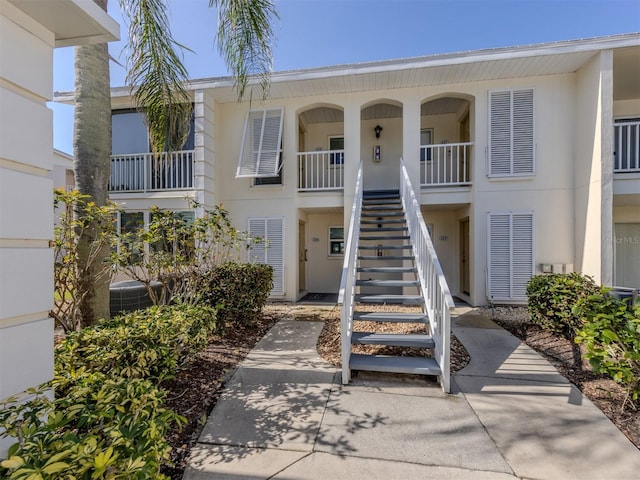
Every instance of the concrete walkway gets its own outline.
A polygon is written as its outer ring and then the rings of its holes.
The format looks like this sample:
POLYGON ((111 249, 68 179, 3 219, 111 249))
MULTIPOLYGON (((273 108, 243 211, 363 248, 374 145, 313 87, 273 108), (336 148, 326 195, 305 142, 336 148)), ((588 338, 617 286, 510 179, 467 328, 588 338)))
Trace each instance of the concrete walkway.
POLYGON ((325 479, 476 479, 480 480, 533 479, 603 479, 630 480, 640 478, 640 453, 603 414, 545 360, 488 319, 467 308, 453 321, 453 330, 472 356, 472 363, 453 377, 454 394, 444 395, 437 384, 424 379, 359 374, 347 387, 341 386, 337 370, 319 358, 314 348, 323 323, 285 318, 275 325, 236 371, 210 417, 193 452, 184 480, 233 479, 325 479))

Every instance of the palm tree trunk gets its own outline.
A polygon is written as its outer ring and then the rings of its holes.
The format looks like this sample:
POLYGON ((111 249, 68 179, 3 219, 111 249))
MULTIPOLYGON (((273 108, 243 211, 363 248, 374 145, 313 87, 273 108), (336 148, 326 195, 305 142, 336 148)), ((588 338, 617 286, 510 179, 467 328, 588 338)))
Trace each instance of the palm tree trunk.
MULTIPOLYGON (((108 199, 107 187, 110 174, 111 132, 111 112, 108 44, 99 44, 76 47, 74 68, 75 72, 75 106, 73 147, 74 145, 74 165, 76 185, 80 192, 90 196, 97 205, 105 205, 108 199)), ((89 260, 91 241, 98 232, 90 231, 81 242, 79 265, 81 274, 80 287, 89 293, 80 306, 82 326, 90 325, 102 318, 109 318, 109 275, 99 275, 99 269, 105 267, 100 261, 88 268, 84 268, 89 260)), ((103 10, 107 10, 107 0, 94 0, 103 10)), ((109 252, 106 246, 103 258, 107 259, 109 252)))

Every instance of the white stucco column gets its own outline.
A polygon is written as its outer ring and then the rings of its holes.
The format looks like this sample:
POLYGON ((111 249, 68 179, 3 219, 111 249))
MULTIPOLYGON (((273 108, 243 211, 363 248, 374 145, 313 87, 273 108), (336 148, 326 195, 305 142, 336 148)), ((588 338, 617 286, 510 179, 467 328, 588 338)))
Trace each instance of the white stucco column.
MULTIPOLYGON (((53 338, 54 322, 48 315, 53 306, 53 250, 48 246, 53 234, 53 182, 47 176, 53 165, 53 116, 45 103, 53 97, 53 51, 54 47, 117 39, 119 25, 94 3, 59 0, 55 2, 30 2, 26 0, 0 0, 0 339, 0 402, 12 396, 23 402, 29 398, 26 390, 50 380, 53 375, 53 338), (76 22, 67 22, 66 18, 75 18, 76 22)), ((0 459, 4 457, 12 440, 0 440, 0 459)))
POLYGON ((607 50, 600 53, 601 77, 600 100, 601 113, 600 118, 601 125, 600 129, 601 141, 601 181, 602 185, 601 202, 601 282, 605 285, 613 285, 614 279, 613 271, 614 263, 613 204, 613 136, 613 50, 607 50))
POLYGON ((344 217, 345 233, 349 224, 351 212, 351 207, 353 203, 358 169, 362 157, 360 151, 361 137, 360 116, 360 105, 351 99, 345 104, 344 117, 345 159, 344 166, 344 217))
MULTIPOLYGON (((211 93, 204 90, 195 90, 194 95, 194 142, 195 146, 194 171, 194 192, 195 200, 206 209, 213 208, 216 202, 215 191, 215 102, 211 93)), ((202 210, 197 214, 202 215, 202 210)))

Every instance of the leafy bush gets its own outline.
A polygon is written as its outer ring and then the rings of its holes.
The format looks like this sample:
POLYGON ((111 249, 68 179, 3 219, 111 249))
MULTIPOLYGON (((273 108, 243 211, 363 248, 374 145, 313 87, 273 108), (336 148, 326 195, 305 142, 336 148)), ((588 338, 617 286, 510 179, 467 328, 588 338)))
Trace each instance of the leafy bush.
POLYGON ((560 334, 569 339, 573 339, 575 335, 575 330, 583 324, 581 318, 573 313, 572 309, 580 299, 596 293, 600 290, 591 277, 581 275, 577 273, 565 274, 541 275, 532 277, 527 286, 528 308, 531 320, 547 330, 560 334))
POLYGON ((271 266, 263 264, 242 264, 229 262, 215 267, 203 274, 201 289, 201 300, 208 305, 217 307, 219 321, 244 324, 252 323, 260 313, 270 293, 273 283, 273 270, 271 266))
POLYGON ((5 430, 2 436, 11 436, 19 440, 9 449, 9 459, 0 462, 0 477, 17 480, 48 479, 168 479, 160 471, 160 465, 168 461, 170 448, 164 436, 172 424, 186 421, 163 407, 164 394, 148 380, 114 377, 103 374, 90 374, 84 373, 71 384, 64 378, 54 382, 54 386, 66 391, 65 395, 50 401, 44 390, 39 390, 35 399, 27 403, 0 406, 0 431, 5 430))
POLYGON ((602 289, 599 295, 593 295, 581 300, 574 309, 576 315, 584 318, 584 323, 576 336, 576 341, 585 345, 587 351, 584 355, 588 360, 596 373, 604 373, 608 375, 616 382, 624 386, 629 397, 636 401, 640 396, 640 305, 629 305, 625 302, 606 294, 606 289, 602 289))
POLYGON ((69 334, 56 348, 55 366, 57 375, 72 377, 83 370, 130 378, 147 378, 158 382, 173 375, 179 362, 199 351, 206 346, 208 338, 221 324, 217 318, 215 309, 204 305, 196 306, 178 304, 169 306, 157 306, 129 313, 102 324, 69 334))

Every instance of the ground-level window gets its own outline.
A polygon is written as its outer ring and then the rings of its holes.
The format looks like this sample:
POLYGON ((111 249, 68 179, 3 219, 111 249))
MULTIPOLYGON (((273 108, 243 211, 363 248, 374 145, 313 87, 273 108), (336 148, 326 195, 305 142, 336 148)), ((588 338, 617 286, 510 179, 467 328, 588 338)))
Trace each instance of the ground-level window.
POLYGON ((285 295, 284 262, 284 218, 249 218, 248 223, 248 227, 249 233, 252 239, 248 253, 250 262, 266 264, 273 267, 273 287, 271 291, 271 295, 285 295))
POLYGON ((344 227, 340 226, 329 226, 329 255, 331 256, 344 255, 344 227))
POLYGON ((144 252, 137 247, 135 240, 127 241, 127 236, 136 234, 138 232, 144 229, 145 224, 144 217, 144 212, 140 211, 124 211, 119 213, 119 233, 123 239, 118 246, 119 250, 124 247, 130 250, 132 255, 131 259, 135 262, 139 261, 140 257, 144 252))
POLYGON ((527 299, 526 286, 534 272, 533 239, 533 212, 488 212, 488 270, 489 292, 492 301, 522 301, 527 299))

